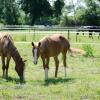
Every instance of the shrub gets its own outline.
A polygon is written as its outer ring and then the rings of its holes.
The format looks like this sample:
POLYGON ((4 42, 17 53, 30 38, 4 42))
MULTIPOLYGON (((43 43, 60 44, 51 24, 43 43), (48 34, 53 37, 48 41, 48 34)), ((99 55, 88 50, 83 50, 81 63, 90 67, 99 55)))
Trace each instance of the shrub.
POLYGON ((93 57, 94 56, 93 52, 94 54, 94 51, 91 45, 84 45, 83 48, 86 52, 86 55, 84 56, 89 57, 93 57))

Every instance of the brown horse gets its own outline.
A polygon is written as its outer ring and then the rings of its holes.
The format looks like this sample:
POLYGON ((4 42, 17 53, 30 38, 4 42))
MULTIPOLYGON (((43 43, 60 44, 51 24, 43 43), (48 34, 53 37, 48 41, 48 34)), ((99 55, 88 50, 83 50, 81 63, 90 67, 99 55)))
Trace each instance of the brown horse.
POLYGON ((8 72, 9 64, 11 57, 12 57, 15 62, 15 69, 17 73, 20 78, 21 81, 25 80, 24 79, 24 68, 25 64, 20 55, 16 47, 15 46, 11 37, 9 34, 1 34, 0 32, 0 54, 2 61, 2 66, 3 74, 3 78, 4 76, 8 77, 8 72), (6 58, 8 59, 5 59, 6 58))
POLYGON ((49 78, 48 77, 49 62, 50 58, 50 57, 54 57, 56 67, 55 72, 55 77, 57 77, 57 75, 59 64, 58 56, 61 52, 63 56, 63 62, 65 69, 65 78, 66 76, 66 66, 67 68, 66 59, 66 54, 69 49, 70 51, 70 46, 69 42, 66 38, 61 35, 57 35, 59 34, 51 36, 50 37, 46 37, 39 42, 38 45, 37 45, 32 42, 33 49, 32 52, 33 52, 34 64, 37 64, 38 58, 40 56, 41 56, 43 63, 43 67, 45 71, 45 79, 49 78))

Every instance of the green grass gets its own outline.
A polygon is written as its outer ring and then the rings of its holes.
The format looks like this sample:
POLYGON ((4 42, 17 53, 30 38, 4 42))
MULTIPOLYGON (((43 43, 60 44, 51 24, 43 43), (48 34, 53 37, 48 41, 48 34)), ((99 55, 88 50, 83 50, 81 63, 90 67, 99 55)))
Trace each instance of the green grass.
MULTIPOLYGON (((15 42, 16 41, 29 41, 27 42, 32 41, 38 41, 42 38, 46 36, 48 36, 54 34, 63 34, 67 39, 68 37, 68 31, 39 31, 41 30, 33 32, 35 31, 33 30, 16 30, 12 31, 8 30, 9 31, 2 31, 2 32, 11 34, 15 42)), ((88 32, 86 33, 83 34, 85 35, 81 34, 84 32, 80 33, 77 37, 77 42, 92 43, 90 42, 95 43, 99 43, 100 41, 100 39, 98 39, 98 33, 95 35, 93 35, 94 39, 89 38, 88 36, 88 32)), ((78 32, 71 32, 70 30, 70 37, 69 35, 70 39, 70 42, 76 42, 76 34, 74 34, 78 32)))
MULTIPOLYGON (((58 74, 58 78, 54 78, 54 63, 53 59, 51 59, 50 64, 49 75, 49 79, 45 83, 44 78, 44 72, 42 66, 42 62, 40 58, 38 64, 39 65, 34 65, 32 61, 33 60, 32 55, 32 48, 30 44, 16 44, 17 47, 21 54, 24 59, 27 59, 25 72, 26 84, 21 85, 19 82, 18 77, 14 69, 14 63, 12 59, 11 61, 9 71, 9 76, 8 80, 0 78, 0 99, 9 100, 11 100, 16 99, 14 100, 21 99, 26 100, 30 99, 35 100, 58 100, 77 100, 82 99, 95 100, 99 100, 100 98, 100 56, 100 52, 98 51, 99 48, 96 46, 97 49, 94 50, 99 53, 99 56, 96 52, 95 55, 95 57, 83 57, 79 56, 75 57, 71 57, 69 53, 67 61, 69 66, 66 80, 64 77, 64 69, 62 63, 62 59, 61 54, 59 57, 60 61, 60 65, 58 74)), ((0 74, 1 72, 2 74, 2 70, 0 68, 0 74)), ((82 47, 80 46, 79 46, 80 48, 82 47)))
MULTIPOLYGON (((71 57, 69 53, 67 56, 67 62, 69 67, 67 70, 67 78, 64 78, 64 69, 62 63, 62 59, 61 55, 59 55, 60 65, 58 74, 58 78, 55 78, 54 75, 55 68, 54 61, 51 57, 50 61, 49 78, 47 81, 44 81, 44 72, 41 59, 40 58, 37 65, 34 65, 32 61, 33 61, 32 52, 32 48, 30 43, 17 43, 15 44, 23 58, 27 60, 26 64, 25 73, 26 84, 21 84, 19 83, 19 79, 17 73, 16 74, 14 67, 15 65, 12 59, 10 63, 9 73, 9 77, 8 79, 4 79, 1 77, 2 75, 2 68, 0 69, 0 100, 100 100, 100 46, 96 45, 94 45, 90 46, 94 49, 94 57, 87 57, 81 56, 71 57)), ((37 41, 42 38, 46 34, 39 36, 37 35, 36 41, 37 41)), ((83 48, 83 45, 74 45, 73 43, 72 47, 83 48)), ((27 37, 26 41, 29 37, 29 41, 31 41, 30 37, 27 36, 27 37)), ((0 62, 0 67, 1 65, 1 60, 0 62)), ((87 41, 91 41, 91 38, 90 40, 87 41)), ((17 38, 18 37, 14 38, 17 39, 17 38)))

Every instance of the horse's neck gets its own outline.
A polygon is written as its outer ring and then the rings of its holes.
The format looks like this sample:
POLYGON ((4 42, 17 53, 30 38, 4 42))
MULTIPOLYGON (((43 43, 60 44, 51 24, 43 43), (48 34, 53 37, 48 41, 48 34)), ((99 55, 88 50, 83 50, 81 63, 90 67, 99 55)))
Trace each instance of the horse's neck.
POLYGON ((21 57, 16 47, 14 45, 10 47, 9 46, 9 50, 10 54, 14 60, 16 64, 17 64, 19 60, 21 57))

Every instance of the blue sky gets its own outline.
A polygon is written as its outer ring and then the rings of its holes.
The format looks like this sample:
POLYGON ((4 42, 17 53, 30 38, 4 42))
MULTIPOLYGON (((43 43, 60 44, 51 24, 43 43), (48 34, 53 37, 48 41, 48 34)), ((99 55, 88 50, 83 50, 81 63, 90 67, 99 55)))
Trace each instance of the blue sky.
MULTIPOLYGON (((84 0, 64 0, 66 5, 69 5, 74 4, 76 9, 78 7, 80 6, 82 6, 86 7, 85 4, 86 3, 81 2, 84 0)), ((70 16, 74 15, 74 9, 67 15, 70 16)), ((54 1, 57 1, 55 0, 49 0, 51 4, 52 5, 54 1)))
MULTIPOLYGON (((65 0, 66 5, 67 4, 73 1, 71 0, 65 0)), ((52 3, 57 0, 49 0, 51 4, 52 3)), ((76 1, 78 0, 73 0, 74 3, 78 2, 76 1)))
MULTIPOLYGON (((64 0, 66 5, 71 4, 73 2, 75 6, 81 5, 84 6, 86 5, 82 2, 84 0, 64 0)), ((55 0, 49 0, 52 5, 54 1, 57 1, 55 0)))

